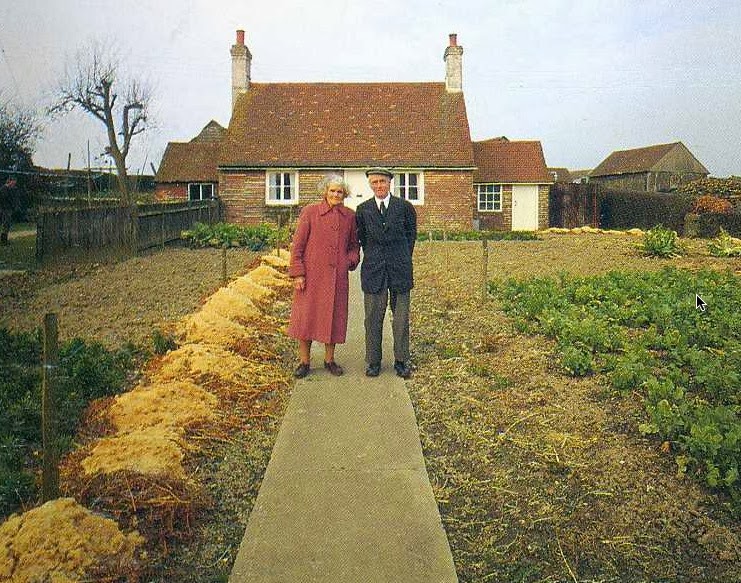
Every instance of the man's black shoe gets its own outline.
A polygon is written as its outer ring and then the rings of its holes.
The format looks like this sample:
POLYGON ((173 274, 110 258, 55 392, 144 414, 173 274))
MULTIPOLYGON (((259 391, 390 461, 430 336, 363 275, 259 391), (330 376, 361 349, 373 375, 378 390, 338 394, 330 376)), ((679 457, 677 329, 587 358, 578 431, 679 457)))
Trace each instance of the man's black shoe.
POLYGON ((373 364, 369 365, 368 365, 365 372, 366 376, 371 377, 375 377, 379 376, 380 372, 380 365, 373 364))
POLYGON ((411 369, 408 364, 401 361, 395 361, 394 368, 396 372, 397 376, 398 376, 404 379, 408 379, 411 377, 412 373, 411 369))

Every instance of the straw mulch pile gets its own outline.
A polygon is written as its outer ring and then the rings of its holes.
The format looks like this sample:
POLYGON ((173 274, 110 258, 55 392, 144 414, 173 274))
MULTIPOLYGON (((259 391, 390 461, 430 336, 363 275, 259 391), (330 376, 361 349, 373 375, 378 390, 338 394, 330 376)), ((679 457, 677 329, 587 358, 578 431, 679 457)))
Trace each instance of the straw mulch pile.
POLYGON ((59 498, 20 515, 12 516, 0 526, 0 580, 16 582, 32 581, 37 582, 71 583, 83 581, 136 581, 143 539, 138 533, 123 534, 113 520, 97 516, 69 498, 59 498))
MULTIPOLYGON (((166 553, 168 541, 188 534, 195 514, 209 506, 209 499, 190 460, 211 441, 227 440, 230 432, 251 418, 262 416, 260 396, 290 382, 278 355, 272 352, 272 337, 281 334, 283 323, 268 313, 275 300, 286 299, 291 285, 285 273, 288 263, 287 253, 262 257, 261 264, 209 297, 199 311, 183 319, 176 330, 180 346, 149 366, 142 381, 132 391, 92 406, 86 427, 81 432, 82 445, 63 462, 61 481, 64 494, 77 500, 82 506, 114 518, 124 531, 134 531, 127 540, 166 553)), ((56 539, 74 526, 64 514, 57 515, 54 527, 37 534, 58 551, 30 558, 23 554, 34 546, 23 546, 14 530, 5 528, 0 539, 0 552, 13 552, 10 570, 14 582, 43 580, 17 571, 24 562, 33 562, 48 580, 60 580, 68 562, 87 576, 111 562, 108 554, 89 547, 84 563, 75 561, 73 554, 60 550, 71 541, 56 539)), ((135 572, 132 561, 124 561, 127 571, 118 572, 121 578, 135 572)), ((81 542, 72 548, 86 548, 81 542)), ((27 513, 13 520, 23 520, 27 513)))

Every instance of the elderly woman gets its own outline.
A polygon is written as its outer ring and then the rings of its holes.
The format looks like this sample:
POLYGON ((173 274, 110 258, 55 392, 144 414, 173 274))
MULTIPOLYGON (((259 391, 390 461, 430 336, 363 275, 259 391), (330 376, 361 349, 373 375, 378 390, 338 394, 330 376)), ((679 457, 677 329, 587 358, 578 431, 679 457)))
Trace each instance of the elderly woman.
POLYGON ((345 342, 347 326, 349 281, 348 271, 354 270, 359 262, 359 249, 354 212, 344 206, 344 199, 351 193, 342 176, 329 175, 319 183, 318 190, 322 197, 320 202, 307 205, 301 212, 292 243, 289 273, 294 283, 294 293, 288 333, 299 341, 299 351, 300 363, 293 374, 298 378, 304 378, 310 371, 310 355, 311 343, 315 340, 325 344, 324 367, 335 376, 342 375, 344 371, 334 360, 335 344, 345 342))

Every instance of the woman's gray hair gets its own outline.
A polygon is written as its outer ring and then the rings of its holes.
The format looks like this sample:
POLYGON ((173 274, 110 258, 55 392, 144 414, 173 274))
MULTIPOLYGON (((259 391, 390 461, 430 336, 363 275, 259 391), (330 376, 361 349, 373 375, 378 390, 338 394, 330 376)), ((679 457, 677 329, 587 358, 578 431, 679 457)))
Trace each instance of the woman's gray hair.
POLYGON ((351 195, 350 187, 343 177, 338 174, 329 174, 320 180, 317 186, 318 193, 323 197, 325 196, 330 185, 338 185, 342 187, 345 193, 345 198, 351 195))

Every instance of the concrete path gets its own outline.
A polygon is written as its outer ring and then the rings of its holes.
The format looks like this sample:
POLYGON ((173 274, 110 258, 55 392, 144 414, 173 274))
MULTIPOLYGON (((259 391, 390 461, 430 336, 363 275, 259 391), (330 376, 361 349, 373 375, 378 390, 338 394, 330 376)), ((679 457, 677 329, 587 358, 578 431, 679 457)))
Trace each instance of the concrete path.
POLYGON ((322 368, 323 345, 313 346, 311 375, 296 383, 230 578, 230 583, 295 582, 378 583, 438 583, 457 582, 452 557, 425 468, 415 417, 403 380, 394 375, 389 311, 384 339, 384 364, 380 377, 367 379, 364 374, 363 302, 357 272, 351 275, 349 327, 347 343, 337 347, 336 361, 346 369, 343 377, 334 377, 322 368))

